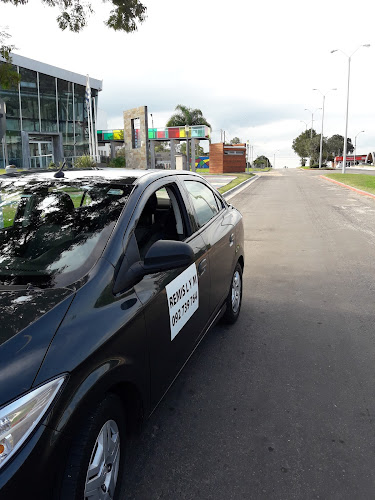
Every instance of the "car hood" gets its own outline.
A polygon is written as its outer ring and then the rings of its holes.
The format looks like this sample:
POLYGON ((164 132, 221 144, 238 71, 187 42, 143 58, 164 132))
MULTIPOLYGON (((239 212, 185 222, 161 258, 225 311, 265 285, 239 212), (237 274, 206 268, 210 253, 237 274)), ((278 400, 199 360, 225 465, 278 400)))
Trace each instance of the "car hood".
POLYGON ((0 406, 10 400, 15 398, 30 388, 41 364, 50 343, 66 313, 74 297, 74 291, 63 288, 56 289, 20 290, 0 290, 0 406))

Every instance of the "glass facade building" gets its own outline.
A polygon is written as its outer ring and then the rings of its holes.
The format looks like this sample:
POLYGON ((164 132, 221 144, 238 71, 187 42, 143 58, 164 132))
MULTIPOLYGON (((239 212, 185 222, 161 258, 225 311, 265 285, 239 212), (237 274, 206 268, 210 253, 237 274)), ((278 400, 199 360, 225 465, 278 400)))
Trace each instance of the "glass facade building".
MULTIPOLYGON (((21 77, 18 87, 7 89, 0 88, 0 98, 6 103, 6 136, 0 144, 0 168, 4 168, 8 164, 15 165, 19 168, 46 168, 52 162, 57 164, 64 159, 74 162, 74 157, 81 156, 89 153, 88 113, 85 99, 86 81, 86 76, 74 73, 21 56, 13 54, 12 59, 14 67, 21 77)), ((98 98, 98 93, 102 88, 102 81, 90 78, 90 83, 92 99, 92 113, 95 131, 95 121, 98 98)))

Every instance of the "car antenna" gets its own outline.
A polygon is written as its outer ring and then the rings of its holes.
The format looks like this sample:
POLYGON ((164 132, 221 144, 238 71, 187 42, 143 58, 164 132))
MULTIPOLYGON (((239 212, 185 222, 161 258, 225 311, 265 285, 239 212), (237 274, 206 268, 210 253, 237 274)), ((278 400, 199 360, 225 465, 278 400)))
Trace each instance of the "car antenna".
POLYGON ((65 177, 64 172, 62 171, 66 164, 66 161, 64 161, 61 167, 54 175, 55 178, 61 178, 65 177))

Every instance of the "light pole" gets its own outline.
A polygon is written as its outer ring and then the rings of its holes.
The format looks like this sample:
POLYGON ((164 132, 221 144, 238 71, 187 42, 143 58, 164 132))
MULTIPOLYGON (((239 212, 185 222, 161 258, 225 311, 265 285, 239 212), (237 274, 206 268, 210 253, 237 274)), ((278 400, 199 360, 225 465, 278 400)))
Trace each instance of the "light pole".
POLYGON ((311 109, 305 108, 305 111, 307 111, 311 112, 312 118, 311 123, 312 123, 311 127, 310 136, 310 153, 311 151, 310 158, 310 165, 312 165, 312 141, 313 135, 312 137, 313 132, 314 114, 317 111, 322 109, 323 108, 318 108, 314 111, 309 110, 311 109))
POLYGON ((309 110, 311 109, 305 108, 305 111, 309 111, 311 113, 312 117, 311 124, 312 122, 310 137, 311 140, 312 138, 312 134, 314 119, 314 115, 316 112, 317 111, 322 109, 323 108, 318 108, 314 111, 309 110))
POLYGON ((318 89, 314 89, 312 90, 320 92, 323 97, 322 112, 322 119, 321 132, 320 145, 319 164, 319 168, 323 167, 322 166, 322 155, 323 135, 324 115, 325 100, 325 96, 332 90, 338 90, 335 88, 329 90, 324 94, 318 89))
POLYGON ((354 159, 353 166, 355 166, 356 162, 356 150, 357 136, 361 134, 359 133, 364 133, 365 131, 363 130, 361 131, 360 132, 356 134, 355 138, 354 153, 354 159))
POLYGON ((347 140, 348 118, 349 97, 350 83, 350 71, 351 59, 354 54, 362 47, 370 47, 370 44, 365 44, 361 45, 349 56, 344 52, 340 49, 335 49, 330 52, 333 53, 339 51, 343 53, 348 59, 348 71, 347 92, 346 115, 345 135, 344 140, 343 164, 342 169, 342 173, 345 173, 346 164, 347 150, 347 140))
POLYGON ((304 123, 306 128, 305 132, 307 133, 307 126, 308 126, 307 122, 306 122, 302 120, 299 121, 303 123, 304 123))
POLYGON ((150 114, 152 122, 152 128, 154 129, 153 115, 151 112, 150 114))

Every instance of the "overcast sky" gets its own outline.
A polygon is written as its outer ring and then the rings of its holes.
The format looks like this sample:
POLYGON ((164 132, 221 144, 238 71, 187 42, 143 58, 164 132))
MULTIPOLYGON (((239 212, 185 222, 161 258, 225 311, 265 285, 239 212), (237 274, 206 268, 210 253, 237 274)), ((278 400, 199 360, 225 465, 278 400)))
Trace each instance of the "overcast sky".
MULTIPOLYGON (((156 127, 163 127, 178 103, 200 109, 212 126, 214 141, 220 139, 220 129, 225 130, 227 139, 235 136, 254 145, 255 155, 266 154, 272 161, 276 151, 276 166, 296 166, 298 161, 291 148, 293 139, 306 128, 300 120, 311 122, 311 114, 303 109, 314 110, 322 106, 322 95, 311 89, 318 88, 324 93, 333 88, 338 88, 326 96, 324 135, 344 134, 346 101, 348 58, 339 52, 331 54, 330 50, 338 48, 350 55, 362 44, 371 43, 371 48, 362 48, 352 57, 348 136, 352 138, 362 130, 366 131, 357 137, 358 153, 365 153, 375 149, 375 42, 372 24, 375 8, 369 0, 359 0, 350 4, 335 0, 316 0, 310 4, 296 0, 253 2, 242 0, 192 0, 185 2, 166 0, 144 0, 149 10, 147 19, 134 34, 117 33, 104 26, 103 21, 110 11, 110 4, 93 1, 95 13, 91 15, 88 27, 79 34, 60 31, 55 20, 59 11, 42 5, 38 0, 31 0, 30 5, 15 7, 0 2, 0 24, 8 27, 18 54, 103 80, 103 90, 100 95, 99 107, 107 113, 109 128, 123 128, 122 110, 146 104, 156 127)), ((321 111, 314 114, 314 128, 321 133, 321 111)))

